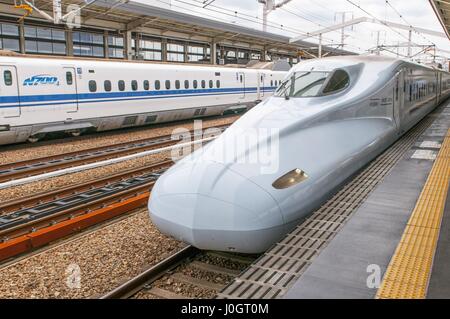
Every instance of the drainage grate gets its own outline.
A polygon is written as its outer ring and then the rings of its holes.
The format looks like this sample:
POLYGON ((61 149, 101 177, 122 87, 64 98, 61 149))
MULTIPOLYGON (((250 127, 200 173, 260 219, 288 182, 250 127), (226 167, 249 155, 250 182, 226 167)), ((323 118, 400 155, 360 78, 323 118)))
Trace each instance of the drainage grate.
POLYGON ((288 290, 306 270, 312 262, 333 238, 349 218, 393 167, 413 145, 421 134, 431 126, 437 112, 443 112, 439 109, 428 116, 372 162, 343 187, 330 199, 301 223, 282 240, 266 252, 253 264, 219 293, 217 298, 278 298, 284 295, 288 290))

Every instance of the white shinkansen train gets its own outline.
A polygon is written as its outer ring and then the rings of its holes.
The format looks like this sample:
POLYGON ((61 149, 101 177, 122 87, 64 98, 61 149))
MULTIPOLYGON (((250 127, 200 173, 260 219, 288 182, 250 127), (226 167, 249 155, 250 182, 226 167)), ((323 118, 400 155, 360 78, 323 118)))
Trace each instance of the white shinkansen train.
POLYGON ((222 114, 228 110, 247 109, 271 95, 287 72, 260 69, 161 64, 138 62, 131 62, 12 56, 0 56, 0 145, 28 141, 34 142, 51 132, 64 132, 78 135, 87 130, 102 131, 134 126, 222 114))
POLYGON ((273 96, 243 115, 215 140, 179 161, 162 175, 153 187, 148 207, 154 224, 164 233, 201 249, 261 254, 322 204, 349 178, 392 144, 450 96, 450 73, 395 58, 372 56, 345 56, 304 61, 291 69, 273 96), (247 144, 238 141, 252 141, 247 144))

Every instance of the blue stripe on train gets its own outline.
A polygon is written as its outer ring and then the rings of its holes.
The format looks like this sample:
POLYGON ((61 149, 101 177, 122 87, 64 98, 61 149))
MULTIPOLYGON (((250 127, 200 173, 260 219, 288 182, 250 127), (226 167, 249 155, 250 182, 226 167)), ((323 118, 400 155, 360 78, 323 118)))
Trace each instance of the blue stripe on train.
MULTIPOLYGON (((0 104, 9 103, 16 103, 14 104, 0 106, 4 108, 9 107, 18 107, 19 101, 21 107, 55 105, 76 103, 75 100, 78 99, 78 103, 104 102, 137 100, 163 98, 172 98, 185 95, 190 97, 197 96, 245 93, 253 93, 257 92, 257 87, 243 88, 194 89, 186 90, 173 90, 151 91, 122 92, 102 93, 61 94, 47 95, 28 95, 17 97, 19 96, 8 96, 0 97, 0 104), (38 103, 26 104, 24 103, 37 102, 49 102, 52 101, 53 103, 38 103), (54 102, 53 101, 67 101, 73 100, 69 102, 54 102)), ((274 87, 264 87, 262 91, 273 91, 274 87)))

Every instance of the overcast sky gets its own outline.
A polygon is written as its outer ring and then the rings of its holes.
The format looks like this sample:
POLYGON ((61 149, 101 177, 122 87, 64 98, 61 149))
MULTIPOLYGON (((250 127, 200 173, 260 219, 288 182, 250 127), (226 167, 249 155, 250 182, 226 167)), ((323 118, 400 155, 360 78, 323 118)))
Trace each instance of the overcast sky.
MULTIPOLYGON (((351 19, 351 13, 355 17, 368 16, 367 14, 346 0, 293 0, 282 8, 276 10, 270 13, 268 20, 270 25, 268 31, 292 37, 301 35, 305 32, 309 32, 341 22, 341 16, 335 17, 337 12, 348 11, 347 20, 351 19)), ((225 22, 233 23, 255 29, 262 29, 262 5, 256 0, 217 0, 205 8, 202 8, 204 0, 134 0, 140 2, 170 8, 174 10, 197 15, 225 22)), ((376 46, 377 38, 377 31, 380 31, 380 44, 391 45, 407 41, 408 31, 393 30, 382 25, 362 23, 346 30, 345 49, 361 53, 370 48, 376 46)), ((408 23, 414 26, 442 32, 444 32, 428 0, 389 0, 390 4, 399 12, 408 23)), ((393 8, 387 5, 385 0, 351 0, 378 19, 405 24, 407 23, 395 12, 393 8)), ((413 42, 420 45, 434 43, 441 49, 449 51, 437 53, 446 56, 450 56, 450 41, 446 38, 437 37, 413 33, 413 42)), ((324 34, 324 44, 339 44, 341 36, 340 31, 324 34)), ((317 43, 317 39, 307 39, 307 41, 317 43)), ((406 54, 406 48, 400 50, 400 54, 406 54)), ((277 4, 283 0, 276 0, 277 4)))

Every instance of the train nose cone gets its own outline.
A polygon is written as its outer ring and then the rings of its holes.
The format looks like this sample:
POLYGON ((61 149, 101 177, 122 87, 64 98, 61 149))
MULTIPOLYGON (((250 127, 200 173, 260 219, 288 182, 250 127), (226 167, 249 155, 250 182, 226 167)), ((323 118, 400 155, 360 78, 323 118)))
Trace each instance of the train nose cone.
POLYGON ((196 164, 187 162, 177 164, 159 178, 153 189, 149 203, 149 211, 153 223, 164 233, 201 249, 255 253, 263 252, 284 233, 284 223, 278 205, 271 195, 253 182, 229 169, 222 164, 211 162, 196 164))

